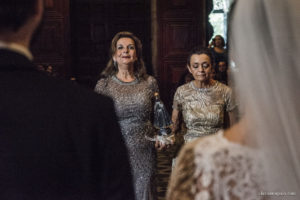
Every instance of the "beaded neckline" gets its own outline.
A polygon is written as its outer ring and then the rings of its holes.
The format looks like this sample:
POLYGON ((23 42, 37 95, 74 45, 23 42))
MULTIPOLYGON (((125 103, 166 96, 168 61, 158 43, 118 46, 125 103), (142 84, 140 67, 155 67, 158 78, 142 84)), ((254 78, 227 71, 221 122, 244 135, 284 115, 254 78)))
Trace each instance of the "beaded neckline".
POLYGON ((218 82, 216 80, 215 83, 212 83, 214 84, 207 88, 199 88, 195 86, 193 81, 191 81, 190 84, 192 87, 194 89, 201 92, 206 92, 210 91, 215 87, 216 87, 218 82))
POLYGON ((138 78, 134 77, 136 78, 132 81, 130 82, 125 82, 119 79, 114 75, 112 77, 113 80, 122 85, 133 85, 138 83, 139 82, 138 78))

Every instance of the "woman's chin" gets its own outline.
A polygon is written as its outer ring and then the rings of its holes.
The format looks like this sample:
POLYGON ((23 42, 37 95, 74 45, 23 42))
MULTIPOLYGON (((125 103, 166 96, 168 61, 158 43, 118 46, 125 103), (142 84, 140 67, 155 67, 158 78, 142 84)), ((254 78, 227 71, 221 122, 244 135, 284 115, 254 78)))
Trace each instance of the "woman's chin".
POLYGON ((200 83, 206 83, 210 81, 205 77, 206 78, 202 77, 196 77, 195 80, 196 81, 200 83))
POLYGON ((128 66, 128 65, 132 65, 135 63, 132 61, 124 61, 117 64, 119 65, 123 65, 128 66))

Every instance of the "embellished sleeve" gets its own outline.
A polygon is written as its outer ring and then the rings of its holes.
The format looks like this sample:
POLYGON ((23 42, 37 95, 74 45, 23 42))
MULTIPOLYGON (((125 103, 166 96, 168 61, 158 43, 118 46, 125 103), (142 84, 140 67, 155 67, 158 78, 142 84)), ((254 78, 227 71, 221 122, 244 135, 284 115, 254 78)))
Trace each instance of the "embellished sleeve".
POLYGON ((158 92, 159 94, 159 89, 157 81, 154 77, 150 76, 149 75, 148 79, 147 79, 151 89, 153 92, 153 93, 158 92))
POLYGON ((98 80, 98 81, 94 89, 95 92, 101 94, 106 95, 105 89, 107 84, 107 79, 102 79, 98 80))
POLYGON ((175 109, 181 111, 181 104, 182 98, 181 98, 182 96, 180 90, 181 92, 180 88, 177 88, 177 89, 174 96, 173 103, 173 107, 172 105, 173 109, 175 109))
POLYGON ((233 93, 231 88, 228 87, 225 93, 225 102, 226 106, 225 107, 227 112, 230 112, 234 110, 237 106, 233 93))

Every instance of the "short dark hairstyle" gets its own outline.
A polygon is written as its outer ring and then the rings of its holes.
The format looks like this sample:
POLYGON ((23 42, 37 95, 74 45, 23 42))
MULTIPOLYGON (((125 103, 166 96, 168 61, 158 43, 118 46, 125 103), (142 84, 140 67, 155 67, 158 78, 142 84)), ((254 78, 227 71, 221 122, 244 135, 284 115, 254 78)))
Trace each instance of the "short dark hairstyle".
POLYGON ((206 47, 195 47, 195 48, 191 50, 188 56, 187 61, 187 65, 190 66, 190 62, 192 55, 196 54, 197 55, 203 54, 207 55, 210 59, 212 67, 213 65, 214 67, 214 58, 212 53, 210 49, 206 47))
POLYGON ((35 13, 37 0, 0 0, 0 31, 5 30, 9 30, 16 31, 27 21, 29 17, 33 16, 35 13))

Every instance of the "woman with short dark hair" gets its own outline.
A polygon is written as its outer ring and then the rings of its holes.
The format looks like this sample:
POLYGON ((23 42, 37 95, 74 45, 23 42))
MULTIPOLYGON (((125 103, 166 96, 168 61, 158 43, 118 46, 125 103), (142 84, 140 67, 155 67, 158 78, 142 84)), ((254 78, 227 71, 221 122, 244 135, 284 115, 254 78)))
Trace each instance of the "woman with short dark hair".
POLYGON ((234 113, 236 106, 232 96, 232 90, 227 86, 211 78, 211 72, 213 64, 212 54, 208 48, 195 48, 189 55, 187 61, 187 67, 189 71, 193 76, 194 80, 179 87, 174 96, 172 117, 173 125, 173 132, 176 133, 178 126, 178 117, 181 113, 187 128, 187 132, 184 137, 186 143, 199 137, 216 133, 219 130, 223 128, 224 122, 224 112, 229 112, 232 121, 235 118, 234 113))
POLYGON ((299 104, 300 94, 298 89, 300 72, 299 61, 300 42, 296 39, 300 34, 299 19, 300 0, 273 1, 267 0, 250 1, 246 0, 238 0, 233 10, 230 30, 230 50, 231 60, 239 70, 232 71, 234 80, 236 84, 236 93, 243 108, 243 116, 240 122, 228 130, 219 132, 211 136, 200 138, 194 142, 188 144, 181 150, 169 184, 167 200, 207 200, 211 199, 218 200, 232 199, 236 200, 289 199, 300 199, 300 151, 299 147, 300 135, 300 109, 299 104))

